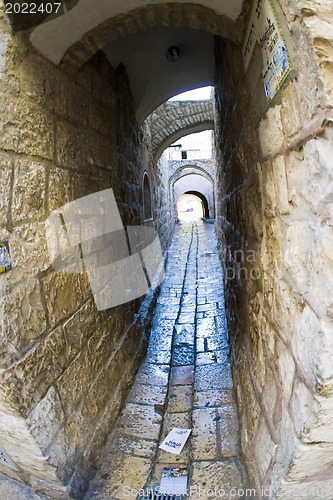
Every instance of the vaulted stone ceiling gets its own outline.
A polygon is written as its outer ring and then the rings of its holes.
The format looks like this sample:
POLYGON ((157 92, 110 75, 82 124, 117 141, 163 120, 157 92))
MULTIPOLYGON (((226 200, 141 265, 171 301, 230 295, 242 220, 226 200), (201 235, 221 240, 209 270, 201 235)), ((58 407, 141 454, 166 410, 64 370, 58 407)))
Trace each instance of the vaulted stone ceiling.
POLYGON ((195 3, 172 0, 165 4, 162 0, 155 0, 153 4, 143 0, 81 0, 64 15, 52 20, 48 20, 34 29, 30 35, 31 43, 42 54, 56 64, 60 64, 67 72, 74 73, 98 50, 103 49, 114 69, 121 63, 125 65, 130 81, 137 118, 141 121, 158 106, 174 95, 186 90, 214 83, 214 35, 224 36, 238 43, 242 39, 244 15, 242 13, 247 0, 199 0, 195 3), (175 45, 179 48, 179 58, 173 63, 168 62, 165 55, 168 48, 175 45))

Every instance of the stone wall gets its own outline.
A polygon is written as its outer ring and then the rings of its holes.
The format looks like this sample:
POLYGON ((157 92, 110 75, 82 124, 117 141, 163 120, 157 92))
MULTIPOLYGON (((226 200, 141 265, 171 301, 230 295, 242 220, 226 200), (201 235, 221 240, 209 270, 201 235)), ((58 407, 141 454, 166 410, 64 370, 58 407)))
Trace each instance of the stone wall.
MULTIPOLYGON (((0 399, 0 445, 15 465, 11 468, 1 464, 1 472, 29 484, 36 490, 60 499, 82 492, 89 477, 89 471, 101 451, 144 353, 149 313, 152 297, 140 307, 141 299, 101 312, 96 309, 86 274, 66 274, 54 271, 48 255, 44 223, 49 214, 68 202, 103 189, 113 188, 124 225, 136 225, 142 223, 142 181, 144 169, 149 169, 149 136, 147 126, 137 124, 132 109, 130 91, 124 67, 114 71, 99 52, 72 79, 30 50, 24 34, 12 35, 1 5, 0 10, 0 72, 0 173, 2 196, 0 212, 0 240, 8 240, 14 269, 0 276, 0 320, 2 393, 0 399)), ((155 226, 160 230, 164 227, 157 217, 164 211, 157 206, 155 226)), ((171 225, 164 235, 164 248, 171 231, 171 225)), ((151 180, 152 185, 161 173, 157 172, 151 180)), ((154 202, 159 197, 158 187, 154 196, 154 202)))
POLYGON ((333 181, 331 164, 333 139, 332 82, 332 38, 327 28, 327 21, 332 20, 330 2, 282 1, 286 18, 279 12, 291 52, 298 55, 293 60, 294 72, 270 104, 266 102, 261 75, 261 55, 256 51, 246 75, 239 48, 221 39, 216 42, 217 167, 217 230, 220 243, 221 257, 224 261, 229 330, 231 342, 234 381, 238 401, 242 447, 252 485, 256 487, 259 498, 280 498, 331 499, 333 486, 332 463, 333 452, 332 341, 333 326, 332 321, 332 191, 333 181))

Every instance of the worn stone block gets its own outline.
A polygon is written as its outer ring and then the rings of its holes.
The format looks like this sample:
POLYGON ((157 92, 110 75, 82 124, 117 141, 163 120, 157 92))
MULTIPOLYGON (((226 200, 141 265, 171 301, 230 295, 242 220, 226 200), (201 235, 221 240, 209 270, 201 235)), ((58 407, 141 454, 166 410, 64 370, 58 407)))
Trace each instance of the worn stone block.
POLYGON ((21 99, 7 95, 2 94, 0 101, 0 147, 3 149, 33 156, 38 156, 47 159, 52 159, 54 150, 54 142, 53 119, 49 113, 39 106, 34 104, 27 99, 21 99))
POLYGON ((283 142, 284 137, 281 119, 281 106, 274 106, 276 107, 269 108, 267 112, 266 117, 259 125, 259 134, 261 149, 263 157, 267 157, 269 156, 273 157, 277 154, 281 147, 283 142))
POLYGON ((20 160, 16 162, 14 170, 14 178, 12 198, 12 219, 16 222, 26 219, 42 218, 45 213, 45 201, 46 175, 45 168, 42 164, 25 160, 20 160))
POLYGON ((208 459, 213 460, 218 458, 217 429, 217 413, 215 409, 199 409, 193 411, 193 426, 191 442, 192 442, 192 452, 195 460, 201 460, 208 459))
POLYGON ((39 282, 33 279, 25 282, 16 288, 9 294, 2 298, 0 302, 0 328, 2 341, 1 352, 3 362, 9 356, 14 354, 15 352, 19 353, 28 343, 38 338, 46 330, 46 319, 41 296, 39 282))
POLYGON ((192 388, 189 386, 174 385, 176 386, 170 386, 169 390, 168 407, 168 412, 173 413, 177 413, 188 412, 192 406, 192 388))
POLYGON ((284 132, 286 136, 290 136, 297 132, 300 128, 302 124, 302 118, 300 114, 300 109, 299 104, 297 83, 294 81, 292 81, 283 92, 281 113, 284 132))
POLYGON ((53 331, 44 339, 23 359, 15 366, 3 373, 3 379, 4 383, 8 388, 9 392, 14 394, 24 415, 31 410, 45 394, 50 386, 59 376, 63 371, 67 363, 65 355, 66 347, 62 326, 53 331))
POLYGON ((151 464, 150 460, 138 457, 132 457, 126 454, 122 454, 114 458, 114 459, 107 471, 101 470, 93 480, 86 498, 91 499, 96 498, 95 492, 105 498, 113 498, 119 500, 127 500, 130 491, 143 489, 147 481, 150 470, 151 464), (107 477, 108 481, 104 481, 107 477))
POLYGON ((205 391, 195 392, 194 397, 194 408, 214 407, 218 407, 222 405, 235 402, 234 398, 234 394, 232 390, 219 390, 215 389, 213 390, 209 390, 205 391))
POLYGON ((48 209, 51 211, 59 209, 65 204, 72 200, 72 191, 71 176, 69 172, 65 170, 56 167, 51 170, 49 174, 48 197, 48 209))
POLYGON ((285 345, 281 340, 277 339, 277 350, 276 348, 277 356, 277 365, 279 373, 281 383, 283 390, 283 397, 287 403, 289 400, 291 395, 295 370, 295 363, 291 354, 285 345))
POLYGON ((61 114, 65 114, 67 105, 67 79, 60 71, 55 69, 49 62, 33 54, 29 54, 24 60, 20 67, 20 84, 21 88, 26 95, 38 103, 55 112, 61 114))
POLYGON ((315 403, 314 396, 309 390, 302 382, 298 382, 298 383, 294 385, 291 402, 291 406, 292 416, 296 432, 298 437, 300 437, 304 431, 310 427, 314 423, 315 419, 314 407, 315 403))
POLYGON ((77 85, 70 82, 68 85, 68 97, 67 114, 71 121, 76 122, 79 126, 84 127, 88 124, 89 113, 90 101, 89 94, 81 87, 77 85))
POLYGON ((93 302, 89 301, 80 308, 69 320, 64 323, 64 333, 68 349, 69 360, 71 360, 78 354, 97 327, 97 323, 95 315, 95 308, 93 302))
POLYGON ((58 164, 63 167, 76 169, 84 171, 85 167, 85 141, 84 132, 78 127, 76 127, 64 121, 58 121, 56 128, 56 155, 58 164))
POLYGON ((79 275, 75 274, 69 274, 54 272, 43 279, 43 286, 49 320, 51 325, 54 326, 62 320, 68 317, 72 313, 76 311, 82 302, 82 298, 80 286, 79 275))
POLYGON ((12 270, 6 274, 6 283, 10 286, 23 280, 35 277, 38 273, 46 270, 50 264, 50 260, 47 248, 45 232, 45 226, 43 222, 30 222, 15 227, 8 236, 12 261, 12 270))
POLYGON ((109 374, 107 370, 102 370, 96 379, 91 387, 89 387, 89 392, 87 396, 85 401, 91 417, 94 423, 96 422, 100 414, 105 408, 108 401, 111 398, 113 386, 116 384, 114 383, 110 386, 110 381, 109 374))
POLYGON ((243 480, 237 459, 232 458, 214 462, 209 461, 195 462, 193 464, 193 473, 191 485, 192 485, 191 493, 189 498, 192 500, 208 500, 216 492, 217 498, 221 497, 227 500, 235 499, 240 500, 243 494, 237 495, 237 491, 242 489, 244 486, 243 480))
POLYGON ((133 387, 130 394, 129 393, 128 401, 134 403, 140 404, 155 405, 164 406, 166 395, 166 387, 161 387, 149 385, 139 383, 135 383, 133 387))
POLYGON ((35 406, 28 416, 27 421, 31 431, 37 443, 41 447, 42 451, 46 449, 52 440, 62 424, 64 420, 64 416, 60 399, 54 387, 50 387, 44 398, 35 406))
POLYGON ((272 441, 267 424, 263 418, 258 428, 258 438, 255 445, 255 453, 259 464, 260 472, 264 477, 271 462, 274 458, 274 455, 277 449, 277 445, 272 441))
POLYGON ((285 246, 283 257, 284 266, 287 272, 288 280, 294 290, 301 294, 305 294, 309 290, 310 282, 310 272, 312 260, 312 247, 314 239, 314 229, 310 221, 304 220, 300 219, 290 221, 286 229, 285 246))
POLYGON ((10 159, 3 155, 0 155, 0 183, 2 187, 1 189, 2 195, 1 193, 2 200, 0 208, 0 226, 4 226, 7 224, 8 214, 8 207, 10 199, 11 181, 12 170, 11 163, 10 159))
POLYGON ((131 403, 127 403, 122 413, 121 418, 120 428, 125 434, 136 437, 140 437, 151 440, 157 440, 159 435, 160 425, 162 418, 155 410, 153 406, 140 405, 131 403))
POLYGON ((71 414, 81 398, 88 393, 89 389, 94 378, 95 373, 91 370, 88 356, 84 350, 69 366, 68 366, 57 382, 57 387, 65 412, 66 417, 71 414))
POLYGON ((115 169, 118 164, 116 153, 115 144, 108 138, 104 136, 93 131, 88 131, 86 137, 86 156, 85 160, 88 166, 93 167, 99 167, 111 170, 115 169))
POLYGON ((168 382, 169 366, 167 365, 157 365, 146 363, 144 363, 140 369, 137 376, 136 381, 137 383, 153 385, 154 386, 166 387, 168 382))

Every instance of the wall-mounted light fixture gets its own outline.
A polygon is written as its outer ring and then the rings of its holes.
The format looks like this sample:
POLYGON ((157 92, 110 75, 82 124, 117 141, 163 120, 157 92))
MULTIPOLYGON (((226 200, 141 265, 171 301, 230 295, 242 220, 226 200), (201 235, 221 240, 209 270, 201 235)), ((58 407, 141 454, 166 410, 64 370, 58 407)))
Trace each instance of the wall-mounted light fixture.
POLYGON ((165 54, 168 61, 169 62, 175 62, 178 58, 180 54, 180 52, 179 47, 175 46, 172 46, 168 48, 165 54))

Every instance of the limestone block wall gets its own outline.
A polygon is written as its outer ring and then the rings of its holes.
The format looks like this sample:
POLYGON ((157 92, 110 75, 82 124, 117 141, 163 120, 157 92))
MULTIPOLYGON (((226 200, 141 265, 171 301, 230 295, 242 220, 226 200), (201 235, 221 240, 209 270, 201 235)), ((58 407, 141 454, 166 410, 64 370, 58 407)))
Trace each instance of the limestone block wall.
POLYGON ((328 500, 332 497, 333 479, 331 465, 333 456, 332 337, 333 330, 332 317, 332 186, 333 122, 332 99, 332 38, 326 24, 332 21, 330 2, 282 1, 286 17, 281 19, 288 36, 291 52, 298 54, 293 60, 294 72, 269 106, 264 95, 261 73, 261 54, 255 52, 249 71, 245 75, 240 49, 220 39, 216 42, 217 178, 217 230, 220 243, 221 257, 224 262, 229 331, 232 347, 233 371, 241 425, 241 443, 252 485, 256 487, 259 498, 276 499, 299 498, 328 500))
POLYGON ((48 255, 44 223, 49 214, 66 203, 99 190, 113 188, 124 225, 136 225, 142 223, 142 176, 149 163, 147 126, 138 126, 132 110, 130 91, 124 67, 114 71, 99 52, 73 77, 69 77, 30 49, 24 34, 12 35, 2 5, 0 9, 0 176, 1 182, 0 240, 8 240, 14 269, 0 276, 0 362, 2 391, 0 398, 0 446, 12 461, 13 468, 0 464, 1 472, 29 484, 37 491, 63 499, 83 491, 91 468, 102 449, 144 353, 149 312, 152 303, 145 304, 143 313, 138 315, 141 299, 101 312, 96 309, 86 274, 66 274, 54 271, 48 255))

